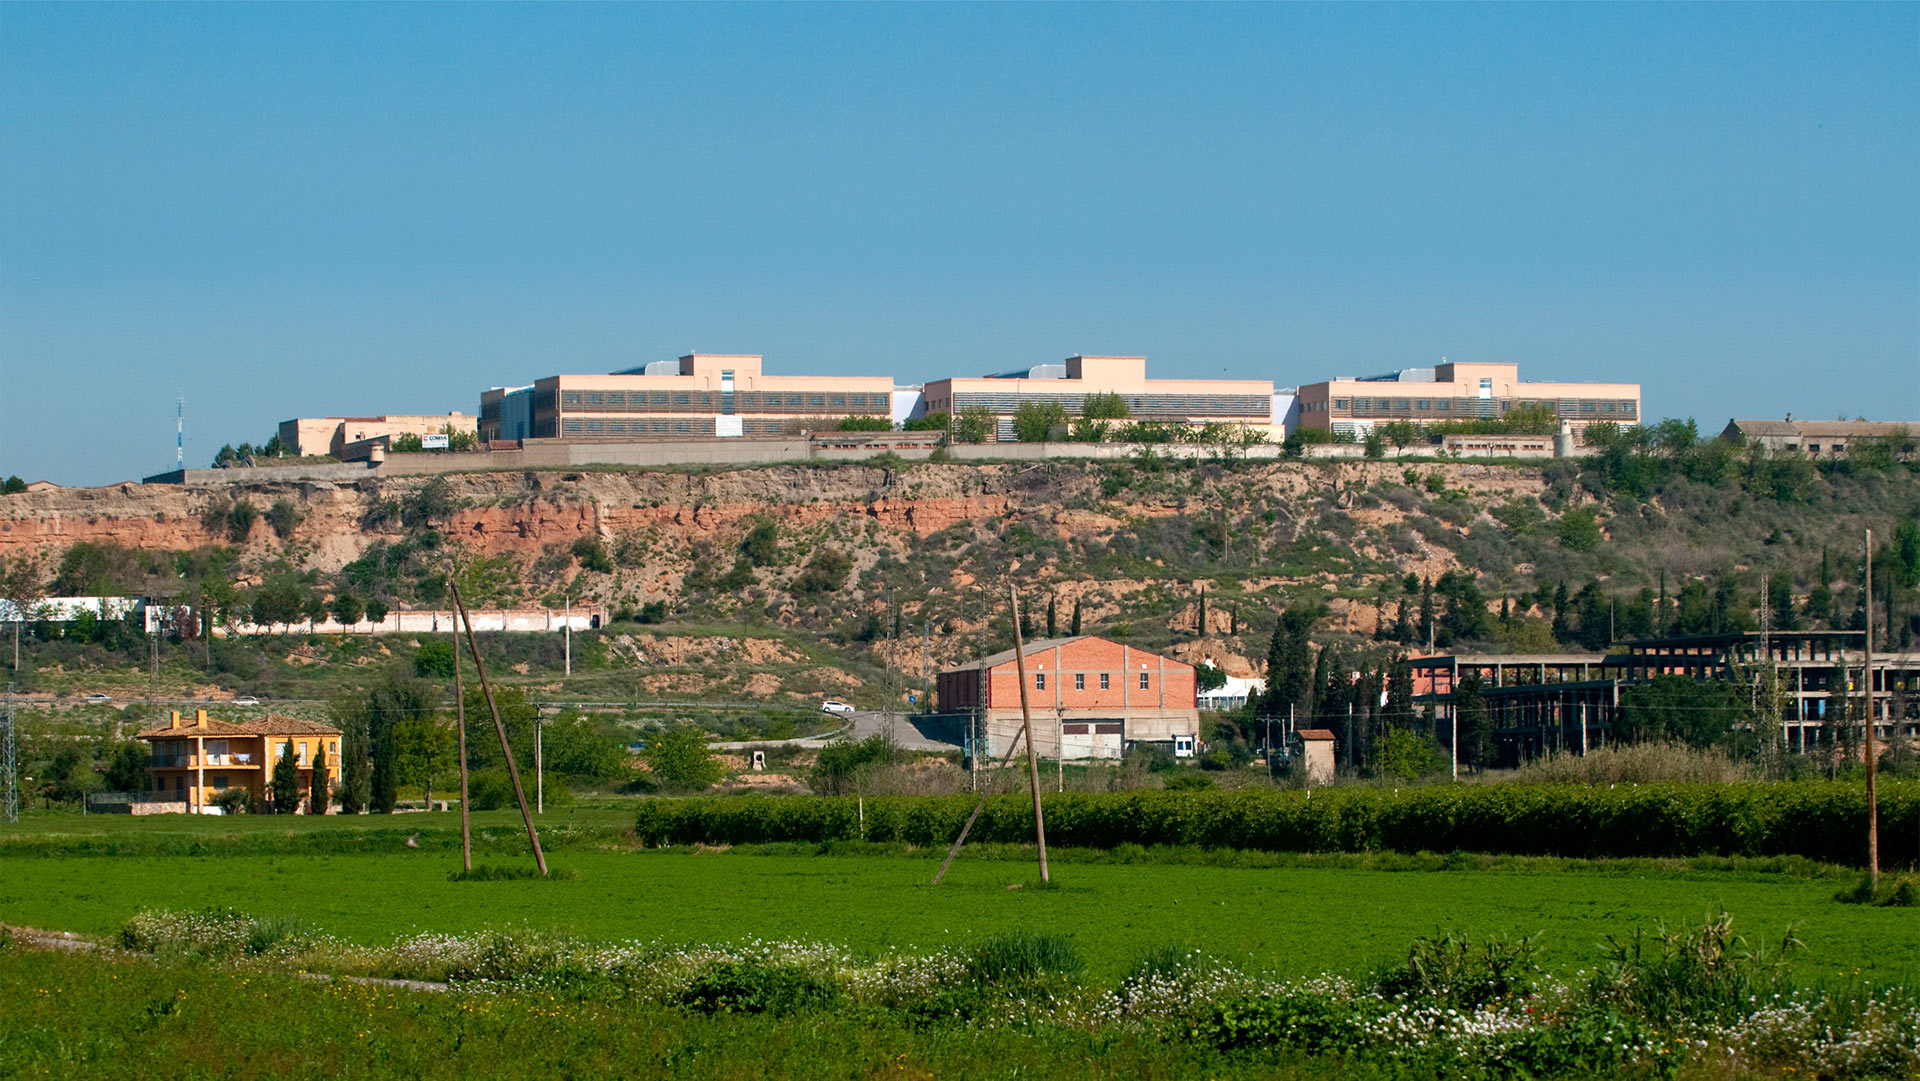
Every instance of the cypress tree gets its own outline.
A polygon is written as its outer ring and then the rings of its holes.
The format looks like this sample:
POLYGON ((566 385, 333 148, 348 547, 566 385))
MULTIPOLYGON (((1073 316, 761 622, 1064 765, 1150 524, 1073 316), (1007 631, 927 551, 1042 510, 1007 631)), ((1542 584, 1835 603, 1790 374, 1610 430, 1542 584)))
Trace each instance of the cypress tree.
POLYGON ((1199 593, 1197 626, 1196 631, 1198 637, 1207 637, 1207 616, 1206 593, 1203 587, 1199 593))
POLYGON ((1057 637, 1057 594, 1050 593, 1046 616, 1047 638, 1057 637))
POLYGON ((370 796, 370 768, 368 760, 369 751, 364 717, 355 717, 346 723, 342 744, 343 767, 341 801, 343 814, 359 814, 367 809, 370 796))
POLYGON ((1070 633, 1076 636, 1080 635, 1082 631, 1081 602, 1076 597, 1073 607, 1070 625, 1070 633))
POLYGON ((393 812, 397 804, 398 772, 398 750, 394 727, 395 718, 384 710, 374 716, 371 727, 371 762, 369 808, 373 813, 388 814, 393 812))
POLYGON ((1412 700, 1413 696, 1413 680, 1410 663, 1403 654, 1393 657, 1388 673, 1386 685, 1386 724, 1391 727, 1405 729, 1413 727, 1415 719, 1412 700))
POLYGON ((1482 768, 1494 762, 1493 723, 1482 694, 1482 681, 1478 675, 1468 675, 1461 679, 1453 694, 1460 744, 1457 752, 1459 763, 1476 769, 1482 768))
POLYGON ((281 753, 272 772, 270 787, 275 814, 293 814, 297 808, 299 797, 298 768, 294 760, 292 739, 283 742, 281 753))
POLYGON ((329 785, 324 741, 317 741, 315 759, 310 779, 309 804, 309 813, 323 815, 327 813, 330 800, 329 785))

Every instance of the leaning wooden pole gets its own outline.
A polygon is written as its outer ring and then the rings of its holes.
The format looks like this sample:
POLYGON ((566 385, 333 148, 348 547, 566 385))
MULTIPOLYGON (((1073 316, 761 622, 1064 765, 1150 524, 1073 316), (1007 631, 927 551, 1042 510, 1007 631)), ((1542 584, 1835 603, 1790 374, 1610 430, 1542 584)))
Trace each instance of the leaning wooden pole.
POLYGON ((464 625, 467 642, 501 747, 517 802, 522 814, 538 869, 542 877, 547 877, 548 871, 533 819, 510 746, 508 737, 478 651, 470 617, 460 597, 457 587, 450 580, 449 584, 457 611, 464 625))
POLYGON ((1035 819, 1039 869, 1042 883, 1050 882, 1047 859, 1043 813, 1036 750, 1033 739, 1026 671, 1024 664, 1024 643, 1020 628, 1020 616, 1016 587, 1009 582, 1010 609, 1015 640, 1015 659, 1023 721, 1023 731, 1026 741, 1030 783, 1035 819))
MULTIPOLYGON (((988 794, 988 786, 983 784, 980 788, 979 795, 975 807, 967 819, 931 885, 939 885, 963 845, 982 810, 988 794)), ((1022 733, 1016 733, 1015 737, 996 768, 995 773, 1004 768, 1022 741, 1022 733)))
POLYGON ((463 869, 470 873, 472 869, 472 851, 469 806, 469 773, 466 729, 464 721, 464 695, 459 658, 460 645, 458 619, 452 621, 454 681, 460 782, 460 807, 463 861, 463 869))
POLYGON ((1865 699, 1865 736, 1864 743, 1866 772, 1868 873, 1870 889, 1877 892, 1879 872, 1877 823, 1877 768, 1876 725, 1873 674, 1873 626, 1872 533, 1870 528, 1865 531, 1865 560, 1863 597, 1865 612, 1865 631, 1863 663, 1863 687, 1865 699))

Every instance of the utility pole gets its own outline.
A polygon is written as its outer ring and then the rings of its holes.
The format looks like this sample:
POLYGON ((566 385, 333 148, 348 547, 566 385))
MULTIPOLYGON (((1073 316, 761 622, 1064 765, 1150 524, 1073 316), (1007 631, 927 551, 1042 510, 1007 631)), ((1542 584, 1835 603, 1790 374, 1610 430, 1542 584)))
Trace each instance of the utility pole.
POLYGON ((469 873, 472 869, 472 849, 469 811, 467 734, 464 719, 464 698, 459 655, 459 634, 457 621, 450 619, 450 633, 452 637, 456 710, 457 747, 459 762, 460 786, 460 806, 463 864, 463 869, 469 873))
POLYGON ((1865 699, 1865 734, 1868 870, 1870 889, 1877 890, 1879 871, 1877 826, 1876 725, 1873 677, 1872 531, 1869 527, 1864 534, 1865 572, 1863 598, 1865 605, 1865 630, 1863 666, 1863 679, 1865 699))
POLYGON ((536 813, 544 815, 544 778, 543 755, 543 739, 544 715, 536 709, 534 720, 535 734, 536 803, 536 813))
POLYGON ((536 828, 525 797, 517 765, 513 757, 506 730, 484 669, 484 664, 478 652, 470 616, 462 601, 456 584, 448 582, 458 618, 465 626, 465 635, 470 654, 474 660, 484 696, 487 701, 519 809, 521 810, 532 850, 541 878, 547 877, 548 871, 543 851, 540 846, 536 828))
POLYGON ((0 808, 9 823, 18 822, 20 797, 19 788, 17 747, 12 708, 13 682, 6 685, 4 700, 0 700, 0 808))
POLYGON ((571 677, 571 657, 570 642, 571 620, 571 601, 569 596, 566 600, 566 603, 563 626, 565 675, 571 677))
POLYGON ((1015 641, 1015 658, 1023 720, 1023 731, 1026 741, 1030 783, 1035 818, 1039 868, 1043 884, 1050 882, 1045 841, 1044 820, 1037 769, 1037 757, 1033 739, 1026 670, 1024 663, 1024 643, 1021 631, 1017 589, 1009 582, 1010 607, 1015 641))

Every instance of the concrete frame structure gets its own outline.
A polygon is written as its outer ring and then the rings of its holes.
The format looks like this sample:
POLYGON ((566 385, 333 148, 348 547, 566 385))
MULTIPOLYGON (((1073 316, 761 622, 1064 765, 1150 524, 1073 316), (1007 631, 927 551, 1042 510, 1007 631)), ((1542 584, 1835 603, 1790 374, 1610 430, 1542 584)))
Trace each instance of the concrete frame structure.
POLYGON ((324 760, 330 782, 337 782, 341 775, 340 730, 324 724, 277 715, 243 723, 215 720, 202 708, 191 721, 184 722, 179 711, 171 711, 168 724, 140 731, 136 738, 149 742, 152 793, 181 805, 187 813, 206 813, 217 794, 238 788, 247 790, 255 808, 265 804, 273 772, 284 744, 292 742, 299 770, 299 795, 303 801, 309 797, 313 762, 324 760))
MULTIPOLYGON (((1583 731, 1588 750, 1609 743, 1622 689, 1663 676, 1729 681, 1757 692, 1769 669, 1760 633, 1751 631, 1623 642, 1625 654, 1451 655, 1412 658, 1415 703, 1435 705, 1438 737, 1444 745, 1450 740, 1454 690, 1465 676, 1478 675, 1493 724, 1502 764, 1513 765, 1548 752, 1579 752, 1583 731)), ((1849 713, 1844 698, 1864 699, 1852 678, 1863 662, 1863 631, 1774 631, 1763 637, 1772 660, 1772 682, 1786 703, 1778 722, 1783 743, 1795 753, 1816 749, 1822 728, 1838 722, 1861 729, 1863 720, 1839 721, 1849 713)), ((1920 741, 1920 652, 1876 652, 1874 659, 1876 734, 1882 741, 1920 741)))
POLYGON ((828 424, 850 415, 893 421, 895 382, 888 376, 771 376, 764 374, 761 355, 695 354, 637 369, 601 375, 554 375, 523 388, 492 388, 481 399, 480 438, 488 443, 516 438, 623 441, 727 437, 776 438, 792 435, 796 423, 828 424), (512 435, 523 414, 527 430, 524 436, 512 435))
POLYGON ((1577 433, 1590 423, 1608 421, 1624 426, 1638 425, 1642 416, 1640 384, 1524 382, 1518 378, 1518 364, 1443 363, 1433 368, 1407 369, 1369 378, 1343 377, 1299 387, 1299 423, 1304 427, 1365 435, 1374 425, 1399 420, 1429 423, 1498 417, 1519 404, 1551 406, 1560 420, 1577 433))
POLYGON ((927 382, 924 387, 925 412, 957 415, 969 408, 986 408, 996 416, 998 441, 1013 441, 1012 417, 1024 401, 1059 403, 1069 417, 1079 417, 1084 400, 1091 394, 1117 394, 1128 403, 1134 421, 1159 421, 1186 424, 1216 422, 1256 429, 1276 440, 1284 438, 1285 415, 1293 400, 1277 395, 1270 380, 1147 379, 1144 356, 1073 356, 1062 362, 977 378, 952 377, 927 382))
POLYGON ((1772 453, 1799 452, 1811 458, 1824 460, 1846 458, 1849 443, 1864 439, 1891 441, 1895 456, 1908 461, 1916 454, 1916 443, 1920 441, 1920 423, 1867 421, 1794 421, 1790 415, 1784 420, 1730 420, 1720 437, 1735 443, 1760 445, 1772 453))
POLYGON ((450 424, 456 431, 475 432, 475 418, 454 411, 443 415, 388 415, 361 417, 294 418, 280 423, 277 434, 292 455, 303 457, 325 455, 344 458, 348 444, 409 434, 423 436, 440 433, 450 424))
MULTIPOLYGON (((1177 756, 1192 756, 1198 744, 1199 723, 1194 666, 1097 636, 1084 635, 1027 642, 1024 652, 1035 747, 1042 756, 1056 758, 1119 758, 1133 742, 1168 743, 1177 756)), ((981 727, 983 741, 976 754, 1001 755, 1023 725, 1015 651, 1008 650, 944 671, 937 676, 936 699, 940 714, 973 716, 981 727)))

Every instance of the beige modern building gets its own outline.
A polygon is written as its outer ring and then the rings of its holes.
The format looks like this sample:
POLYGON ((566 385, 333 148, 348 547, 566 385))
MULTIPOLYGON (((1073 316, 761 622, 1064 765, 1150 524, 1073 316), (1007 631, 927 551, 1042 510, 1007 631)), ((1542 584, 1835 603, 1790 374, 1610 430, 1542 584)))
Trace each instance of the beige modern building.
POLYGON ((1794 421, 1790 415, 1784 420, 1730 420, 1720 436, 1733 442, 1758 444, 1772 452, 1795 451, 1813 458, 1830 459, 1848 457, 1848 444, 1864 439, 1885 443, 1896 457, 1909 460, 1915 453, 1916 436, 1920 436, 1920 423, 1867 421, 1794 421))
POLYGON ((1640 384, 1521 382, 1516 364, 1442 363, 1432 368, 1407 369, 1373 377, 1344 377, 1299 387, 1299 426, 1364 435, 1375 425, 1395 421, 1429 423, 1499 417, 1515 406, 1545 405, 1575 432, 1594 422, 1607 421, 1626 426, 1641 423, 1641 391, 1640 384))
POLYGON ((294 456, 330 455, 338 458, 343 457, 347 444, 385 437, 394 437, 407 434, 425 436, 443 432, 450 424, 456 432, 474 432, 475 418, 456 412, 446 414, 300 418, 283 421, 279 426, 279 437, 294 456))
POLYGON ((760 355, 691 354, 678 360, 605 375, 555 375, 521 388, 495 388, 482 394, 479 435, 486 441, 532 438, 627 441, 646 438, 769 437, 787 434, 801 422, 823 423, 854 415, 892 420, 894 383, 888 376, 766 376, 760 355))
POLYGON ((998 440, 1013 441, 1012 416, 1025 402, 1058 403, 1069 417, 1079 416, 1084 399, 1093 394, 1116 394, 1127 403, 1133 420, 1194 424, 1217 422, 1257 429, 1276 438, 1283 437, 1271 380, 1147 379, 1144 356, 1073 356, 1061 362, 977 378, 946 378, 924 384, 924 411, 957 416, 967 409, 986 408, 998 418, 998 440))

